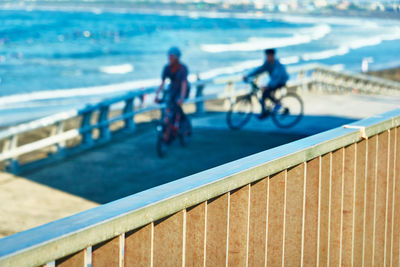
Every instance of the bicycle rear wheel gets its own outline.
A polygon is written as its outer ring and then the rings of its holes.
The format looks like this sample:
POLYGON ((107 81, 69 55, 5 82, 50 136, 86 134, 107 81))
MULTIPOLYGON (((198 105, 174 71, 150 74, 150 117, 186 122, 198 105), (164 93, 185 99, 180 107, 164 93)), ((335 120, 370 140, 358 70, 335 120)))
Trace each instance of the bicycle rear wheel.
POLYGON ((303 115, 303 102, 297 94, 293 93, 289 93, 280 98, 281 108, 277 111, 272 113, 272 120, 278 127, 283 128, 287 128, 292 127, 298 123, 301 119, 303 115))
POLYGON ((158 156, 161 158, 165 157, 165 156, 167 152, 167 144, 165 140, 165 129, 162 129, 163 126, 159 125, 160 128, 157 129, 158 133, 157 134, 157 139, 156 148, 158 156))
POLYGON ((238 97, 237 101, 232 104, 230 109, 227 114, 227 123, 229 127, 229 128, 234 130, 242 128, 250 119, 252 114, 253 106, 252 108, 251 96, 247 96, 239 98, 238 97))
POLYGON ((183 146, 187 146, 188 142, 189 143, 192 133, 192 127, 190 121, 187 117, 183 117, 185 118, 181 121, 179 132, 179 134, 180 144, 183 146))

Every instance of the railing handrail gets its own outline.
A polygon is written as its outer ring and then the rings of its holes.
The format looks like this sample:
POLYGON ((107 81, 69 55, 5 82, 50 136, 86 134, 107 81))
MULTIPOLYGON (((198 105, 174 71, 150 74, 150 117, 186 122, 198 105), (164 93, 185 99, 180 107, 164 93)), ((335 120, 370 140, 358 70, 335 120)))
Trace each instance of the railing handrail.
POLYGON ((10 127, 0 132, 0 140, 11 137, 13 135, 25 133, 34 130, 48 126, 56 124, 58 122, 65 121, 73 118, 88 112, 99 110, 100 107, 104 105, 110 105, 126 100, 130 98, 139 96, 147 93, 154 92, 153 88, 149 88, 149 89, 132 92, 114 98, 102 100, 101 102, 94 104, 87 104, 82 108, 69 110, 35 120, 10 127))
POLYGON ((0 266, 15 266, 38 265, 48 262, 56 258, 60 258, 85 248, 138 228, 152 222, 165 217, 185 208, 190 207, 271 175, 283 170, 367 138, 392 128, 400 126, 400 108, 381 115, 358 121, 347 126, 338 128, 309 137, 241 159, 138 193, 63 219, 0 239, 0 266))
POLYGON ((340 71, 330 68, 327 66, 320 64, 316 64, 314 69, 319 69, 325 71, 337 74, 342 76, 345 75, 349 77, 350 78, 355 78, 373 83, 381 84, 387 86, 400 89, 400 82, 390 80, 374 76, 367 75, 365 74, 357 73, 349 71, 344 71, 342 70, 340 71))

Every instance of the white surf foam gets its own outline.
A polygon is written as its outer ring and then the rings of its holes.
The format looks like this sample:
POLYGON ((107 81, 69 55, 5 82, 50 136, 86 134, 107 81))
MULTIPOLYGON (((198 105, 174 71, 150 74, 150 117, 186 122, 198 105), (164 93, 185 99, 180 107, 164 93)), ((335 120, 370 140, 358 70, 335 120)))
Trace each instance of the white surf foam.
POLYGON ((201 49, 206 52, 213 53, 229 52, 238 51, 256 51, 265 49, 270 48, 277 48, 309 43, 315 40, 321 39, 331 32, 331 27, 326 24, 322 24, 311 28, 303 29, 297 34, 288 37, 274 38, 264 38, 254 37, 250 38, 245 42, 240 42, 229 44, 205 44, 201 45, 201 49))
POLYGON ((199 75, 201 79, 210 79, 221 75, 232 74, 239 72, 241 72, 247 69, 255 67, 260 65, 263 63, 262 60, 252 60, 248 61, 245 61, 238 64, 232 66, 224 67, 213 69, 209 71, 203 72, 199 75))
POLYGON ((109 74, 124 74, 132 72, 134 70, 134 66, 130 64, 120 64, 122 65, 104 66, 99 68, 101 72, 109 74))
POLYGON ((313 60, 317 60, 326 59, 331 57, 343 55, 347 54, 350 50, 347 46, 343 46, 336 49, 332 49, 321 51, 310 53, 304 54, 302 57, 302 59, 306 61, 313 60))
POLYGON ((357 49, 370 46, 375 46, 380 44, 384 41, 391 41, 400 39, 400 27, 394 27, 387 29, 387 33, 386 33, 370 37, 357 39, 357 40, 350 41, 348 46, 352 49, 357 49))
POLYGON ((160 83, 159 79, 147 79, 149 80, 144 80, 127 82, 123 83, 89 87, 82 88, 64 89, 59 89, 42 91, 29 93, 12 95, 8 96, 0 97, 0 105, 10 105, 14 103, 19 103, 24 102, 44 100, 58 99, 75 97, 88 96, 92 96, 112 94, 129 91, 156 86, 160 83))
POLYGON ((348 53, 352 50, 354 50, 370 46, 376 46, 380 44, 384 41, 391 41, 400 39, 400 27, 393 27, 385 30, 391 33, 386 33, 379 35, 370 37, 354 39, 353 40, 343 41, 342 45, 335 49, 330 49, 316 52, 308 53, 304 54, 301 58, 306 61, 313 60, 318 60, 330 58, 336 56, 340 56, 344 55, 348 53))

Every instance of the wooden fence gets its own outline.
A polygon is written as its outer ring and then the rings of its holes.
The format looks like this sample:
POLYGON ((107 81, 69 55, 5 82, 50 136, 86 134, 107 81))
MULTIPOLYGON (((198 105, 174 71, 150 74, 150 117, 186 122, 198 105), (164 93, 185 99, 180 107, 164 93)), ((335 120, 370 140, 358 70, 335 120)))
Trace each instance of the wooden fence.
POLYGON ((60 266, 125 266, 399 266, 400 244, 400 109, 382 115, 363 120, 235 161, 110 203, 0 240, 0 266, 40 266, 46 264, 60 266))

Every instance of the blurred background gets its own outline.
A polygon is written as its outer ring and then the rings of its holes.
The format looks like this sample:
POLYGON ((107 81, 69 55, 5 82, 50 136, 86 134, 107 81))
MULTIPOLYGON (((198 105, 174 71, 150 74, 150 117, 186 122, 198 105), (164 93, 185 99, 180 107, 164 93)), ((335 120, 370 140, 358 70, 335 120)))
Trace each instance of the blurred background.
POLYGON ((0 126, 21 122, 67 109, 80 107, 84 104, 94 102, 109 96, 122 93, 129 89, 158 84, 162 67, 167 62, 166 51, 172 45, 179 46, 183 52, 182 61, 188 65, 193 79, 197 74, 203 79, 246 70, 263 63, 263 49, 274 47, 278 49, 278 56, 284 64, 292 66, 318 62, 357 72, 395 68, 400 65, 400 1, 369 1, 365 0, 335 1, 320 0, 310 1, 239 0, 119 1, 106 0, 42 1, 9 1, 1 0, 0 8, 0 126))

